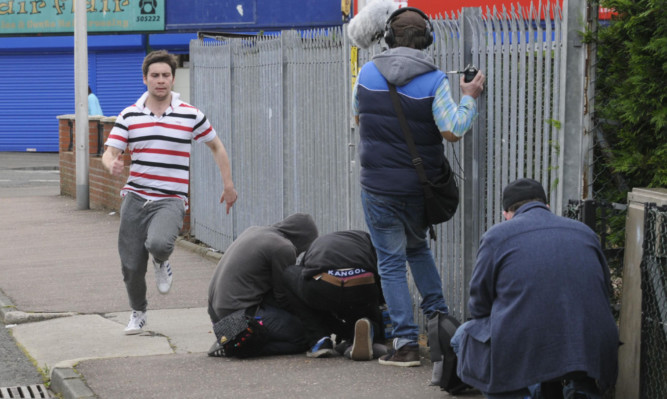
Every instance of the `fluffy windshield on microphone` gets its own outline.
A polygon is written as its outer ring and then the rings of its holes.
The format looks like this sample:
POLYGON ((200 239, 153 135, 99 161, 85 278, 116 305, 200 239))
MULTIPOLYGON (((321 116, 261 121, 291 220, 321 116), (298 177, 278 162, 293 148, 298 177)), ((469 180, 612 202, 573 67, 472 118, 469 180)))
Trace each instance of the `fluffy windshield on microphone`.
POLYGON ((398 5, 392 0, 373 0, 368 4, 355 16, 351 19, 348 28, 348 36, 353 45, 362 48, 368 48, 376 41, 383 36, 387 20, 392 13, 398 9, 398 5))

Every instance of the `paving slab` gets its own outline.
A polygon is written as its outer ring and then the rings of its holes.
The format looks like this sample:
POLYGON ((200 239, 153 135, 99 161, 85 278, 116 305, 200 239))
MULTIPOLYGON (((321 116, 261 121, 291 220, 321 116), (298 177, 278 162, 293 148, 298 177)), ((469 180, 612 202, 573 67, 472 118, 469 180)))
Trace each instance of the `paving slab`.
MULTIPOLYGON (((86 361, 80 363, 76 369, 85 376, 88 386, 101 398, 182 398, 197 399, 250 397, 259 399, 290 398, 326 399, 331 398, 447 398, 454 397, 429 384, 431 371, 430 362, 424 359, 422 367, 407 368, 382 366, 377 361, 355 362, 341 357, 326 359, 310 359, 303 355, 269 357, 245 360, 208 357, 204 354, 189 354, 86 361)), ((481 398, 479 393, 472 392, 457 397, 473 399, 481 398)))
POLYGON ((123 334, 123 325, 98 315, 81 315, 18 325, 14 327, 12 332, 16 340, 27 350, 38 366, 44 369, 52 370, 58 366, 72 366, 84 359, 93 359, 135 356, 146 356, 158 354, 173 354, 168 338, 148 332, 139 335, 127 336, 123 334))
MULTIPOLYGON (((167 337, 172 347, 174 353, 202 353, 207 352, 215 340, 215 336, 212 327, 206 308, 152 310, 148 311, 148 323, 144 328, 148 331, 167 337)), ((115 313, 107 314, 104 316, 121 324, 123 329, 129 319, 129 312, 115 313)))

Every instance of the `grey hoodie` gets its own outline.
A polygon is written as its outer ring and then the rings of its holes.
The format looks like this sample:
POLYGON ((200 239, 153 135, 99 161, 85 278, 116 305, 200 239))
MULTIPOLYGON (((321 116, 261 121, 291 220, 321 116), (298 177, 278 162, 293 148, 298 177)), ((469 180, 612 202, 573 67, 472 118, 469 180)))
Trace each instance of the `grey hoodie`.
POLYGON ((272 295, 280 305, 286 302, 282 274, 285 267, 296 263, 297 256, 308 248, 319 233, 313 219, 309 214, 298 213, 289 216, 281 221, 269 226, 254 226, 247 229, 229 246, 217 266, 209 286, 209 314, 213 323, 234 311, 261 304, 265 297, 272 295))
POLYGON ((303 213, 295 213, 280 221, 272 225, 279 233, 292 242, 296 250, 297 255, 307 250, 314 239, 317 238, 318 234, 317 228, 311 215, 303 213))
POLYGON ((373 62, 386 80, 397 86, 402 86, 408 83, 415 77, 437 69, 431 57, 423 51, 405 47, 397 47, 388 50, 374 57, 373 62))

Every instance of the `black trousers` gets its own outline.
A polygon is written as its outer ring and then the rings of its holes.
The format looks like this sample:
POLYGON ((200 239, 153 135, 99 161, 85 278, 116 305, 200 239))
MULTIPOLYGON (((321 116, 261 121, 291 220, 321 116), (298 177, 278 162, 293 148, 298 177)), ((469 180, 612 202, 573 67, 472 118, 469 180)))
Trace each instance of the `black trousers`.
POLYGON ((349 287, 341 287, 322 280, 304 279, 301 273, 302 267, 298 265, 292 265, 287 268, 283 276, 285 283, 292 295, 289 299, 290 303, 290 311, 300 318, 304 327, 307 341, 309 345, 313 345, 319 339, 332 333, 344 340, 351 340, 354 335, 354 325, 358 319, 367 318, 371 321, 374 333, 373 341, 380 342, 384 340, 384 329, 382 325, 382 314, 379 308, 381 297, 380 288, 375 284, 368 284, 349 287))

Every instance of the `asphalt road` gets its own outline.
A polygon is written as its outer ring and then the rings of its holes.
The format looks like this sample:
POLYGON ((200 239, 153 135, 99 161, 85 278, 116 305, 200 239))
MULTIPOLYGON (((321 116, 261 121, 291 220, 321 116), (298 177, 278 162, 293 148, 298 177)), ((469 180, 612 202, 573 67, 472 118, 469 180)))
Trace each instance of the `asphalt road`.
POLYGON ((36 153, 32 154, 0 152, 0 197, 5 197, 35 195, 40 192, 42 193, 53 192, 56 196, 59 192, 59 183, 58 154, 50 153, 36 153))
POLYGON ((11 334, 4 324, 0 323, 0 388, 31 385, 43 383, 41 375, 36 368, 21 350, 17 347, 16 343, 11 334))

